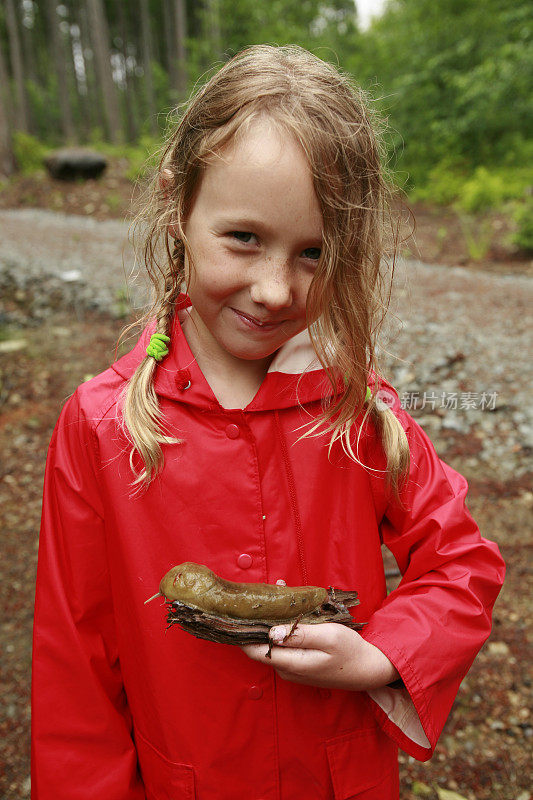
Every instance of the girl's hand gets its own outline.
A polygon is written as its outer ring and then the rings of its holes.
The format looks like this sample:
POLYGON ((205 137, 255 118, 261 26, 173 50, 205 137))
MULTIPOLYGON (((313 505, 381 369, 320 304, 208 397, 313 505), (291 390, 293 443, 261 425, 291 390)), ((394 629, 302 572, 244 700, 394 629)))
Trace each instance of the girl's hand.
POLYGON ((264 645, 247 645, 240 647, 251 659, 273 666, 280 677, 293 682, 317 686, 362 691, 381 687, 399 678, 399 673, 389 660, 378 648, 364 640, 356 631, 336 623, 298 625, 293 633, 283 644, 280 639, 289 632, 291 626, 278 626, 270 629, 270 637, 274 644, 270 659, 266 657, 267 650, 264 645))

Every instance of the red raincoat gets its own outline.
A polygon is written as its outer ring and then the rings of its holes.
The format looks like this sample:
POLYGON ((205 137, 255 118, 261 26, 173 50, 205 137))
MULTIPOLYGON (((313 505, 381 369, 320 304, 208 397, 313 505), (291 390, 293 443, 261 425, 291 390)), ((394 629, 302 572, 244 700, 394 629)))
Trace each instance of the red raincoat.
MULTIPOLYGON (((491 629, 491 610, 503 581, 504 565, 496 545, 482 538, 464 503, 468 483, 439 459, 425 433, 401 407, 393 389, 394 411, 408 434, 411 456, 410 480, 402 496, 407 509, 402 511, 387 493, 381 472, 368 472, 345 456, 337 442, 328 458, 328 436, 297 441, 310 414, 318 414, 327 382, 316 361, 296 385, 313 356, 306 331, 279 350, 257 395, 243 411, 222 409, 194 360, 176 316, 169 354, 158 366, 154 385, 171 431, 185 443, 164 446, 165 468, 143 496, 131 498, 130 446, 115 422, 118 395, 142 358, 154 323, 146 329, 135 348, 102 374, 80 386, 64 407, 52 436, 46 468, 35 609, 32 699, 32 795, 35 800, 282 800, 391 800, 399 797, 397 746, 421 761, 430 758, 460 684, 491 629), (358 590, 362 604, 352 611, 358 620, 368 622, 361 635, 383 651, 399 671, 405 687, 362 692, 317 688, 280 679, 272 667, 250 660, 240 648, 197 639, 175 626, 167 632, 161 600, 145 605, 169 567, 184 561, 201 562, 229 580, 326 586, 358 590), (398 588, 387 597, 380 544, 391 549, 404 576, 398 588)), ((364 463, 383 470, 383 454, 370 424, 362 429, 359 454, 364 463)))

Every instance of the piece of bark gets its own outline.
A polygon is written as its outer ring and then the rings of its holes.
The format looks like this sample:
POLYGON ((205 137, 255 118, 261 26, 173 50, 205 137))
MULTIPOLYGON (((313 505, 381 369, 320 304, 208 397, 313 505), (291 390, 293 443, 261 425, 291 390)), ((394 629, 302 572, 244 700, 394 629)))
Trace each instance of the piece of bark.
POLYGON ((210 614, 176 600, 166 602, 168 628, 176 624, 187 632, 199 638, 221 643, 237 645, 269 643, 269 653, 273 643, 268 635, 272 626, 282 624, 291 625, 292 629, 283 641, 289 637, 298 623, 313 624, 332 622, 342 624, 354 630, 362 629, 364 623, 357 623, 347 609, 359 604, 356 592, 336 591, 330 586, 326 601, 312 612, 281 620, 250 620, 210 614))

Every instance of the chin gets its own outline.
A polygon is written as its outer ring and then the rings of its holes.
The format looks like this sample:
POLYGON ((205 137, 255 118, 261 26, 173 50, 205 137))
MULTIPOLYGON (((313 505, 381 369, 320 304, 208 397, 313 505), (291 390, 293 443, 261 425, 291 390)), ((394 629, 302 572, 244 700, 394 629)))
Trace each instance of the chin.
POLYGON ((274 344, 270 347, 260 350, 260 351, 256 349, 252 350, 245 348, 227 348, 233 357, 243 360, 252 361, 260 361, 265 359, 274 354, 285 342, 279 342, 281 343, 274 344))

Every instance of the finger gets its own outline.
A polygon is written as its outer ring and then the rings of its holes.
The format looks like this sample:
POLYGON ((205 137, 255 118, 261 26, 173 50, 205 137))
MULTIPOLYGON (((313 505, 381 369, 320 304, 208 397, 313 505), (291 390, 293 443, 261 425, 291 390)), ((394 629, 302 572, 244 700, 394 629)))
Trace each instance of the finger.
POLYGON ((298 624, 292 631, 292 626, 276 626, 270 629, 269 633, 269 637, 275 645, 280 645, 286 647, 325 650, 332 643, 329 626, 324 624, 310 625, 305 625, 298 624))
POLYGON ((241 650, 250 658, 256 661, 260 661, 266 663, 271 663, 271 659, 266 656, 269 651, 268 645, 260 644, 249 644, 247 645, 240 645, 241 650))

